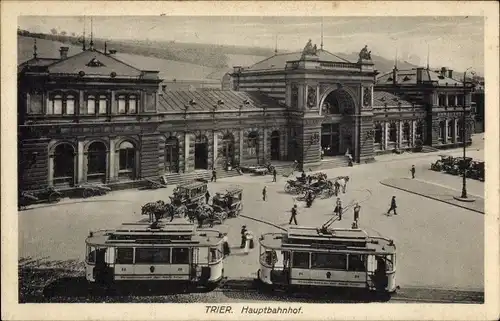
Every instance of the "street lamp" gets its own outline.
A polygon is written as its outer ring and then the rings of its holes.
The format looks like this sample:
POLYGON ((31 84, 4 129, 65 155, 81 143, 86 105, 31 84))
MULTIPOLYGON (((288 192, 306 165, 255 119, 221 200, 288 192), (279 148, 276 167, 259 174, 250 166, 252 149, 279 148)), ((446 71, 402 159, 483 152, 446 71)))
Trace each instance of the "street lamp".
MULTIPOLYGON (((469 199, 467 194, 466 179, 466 169, 467 171, 466 164, 466 97, 467 93, 466 84, 466 77, 467 71, 473 67, 470 67, 465 70, 463 80, 463 89, 464 93, 463 102, 462 128, 463 136, 462 134, 463 146, 463 160, 462 167, 463 165, 462 180, 462 190, 460 198, 455 197, 455 199, 468 202, 473 202, 475 199, 469 199)), ((470 73, 474 76, 474 71, 470 73)))

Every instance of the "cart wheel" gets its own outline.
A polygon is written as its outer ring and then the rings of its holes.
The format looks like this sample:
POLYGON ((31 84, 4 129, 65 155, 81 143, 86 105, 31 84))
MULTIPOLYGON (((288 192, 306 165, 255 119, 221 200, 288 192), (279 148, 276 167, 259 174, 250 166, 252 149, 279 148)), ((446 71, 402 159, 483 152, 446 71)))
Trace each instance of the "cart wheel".
POLYGON ((87 198, 93 196, 93 194, 91 190, 89 189, 84 189, 83 194, 83 198, 87 198))
POLYGON ((60 200, 60 199, 59 195, 55 193, 51 193, 48 198, 49 203, 53 203, 61 201, 60 200))
POLYGON ((284 187, 284 189, 286 193, 290 193, 291 191, 291 187, 289 183, 287 182, 284 187))

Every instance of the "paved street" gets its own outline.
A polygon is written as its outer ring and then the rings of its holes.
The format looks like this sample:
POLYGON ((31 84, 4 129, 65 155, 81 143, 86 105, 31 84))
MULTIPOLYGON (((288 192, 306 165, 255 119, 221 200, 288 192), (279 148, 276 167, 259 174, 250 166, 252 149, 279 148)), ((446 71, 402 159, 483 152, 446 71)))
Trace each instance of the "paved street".
MULTIPOLYGON (((461 178, 428 170, 430 163, 438 158, 435 153, 415 158, 393 156, 393 160, 383 156, 379 162, 348 168, 339 168, 325 171, 329 177, 348 174, 351 179, 346 195, 340 195, 344 205, 356 200, 361 202, 360 227, 371 233, 384 235, 394 239, 398 249, 397 280, 401 287, 430 287, 434 288, 482 290, 484 286, 484 226, 483 215, 478 213, 382 185, 380 181, 389 178, 410 177, 409 169, 413 163, 416 167, 418 179, 457 189, 457 196, 461 188, 461 178), (398 203, 398 216, 386 215, 392 194, 396 196, 398 203)), ((140 207, 146 202, 169 198, 173 187, 151 191, 125 190, 86 200, 65 200, 53 206, 42 205, 19 213, 19 257, 46 258, 50 260, 84 260, 84 242, 89 230, 96 229, 113 228, 125 221, 132 221, 140 219, 140 207)), ((277 183, 271 183, 271 176, 260 177, 246 175, 226 179, 208 185, 212 195, 217 191, 222 191, 230 185, 244 186, 244 215, 257 219, 264 220, 287 226, 290 208, 294 205, 294 199, 282 190, 287 178, 281 176, 277 183), (261 190, 266 184, 268 188, 269 201, 261 201, 261 190)), ((227 278, 254 277, 258 266, 258 247, 248 255, 242 255, 237 248, 227 260, 225 271, 227 278)), ((303 203, 299 202, 298 224, 310 226, 320 226, 331 217, 335 198, 324 200, 316 200, 310 209, 305 209, 303 203)), ((230 243, 235 247, 239 246, 239 230, 244 223, 255 234, 278 231, 275 227, 241 217, 227 220, 220 228, 228 233, 230 243)), ((484 183, 467 179, 469 193, 480 196, 484 194, 484 183)), ((335 222, 334 226, 350 227, 352 220, 352 211, 348 211, 341 222, 335 222)), ((482 151, 471 150, 468 154, 476 159, 483 159, 482 151)), ((448 153, 458 156, 462 152, 455 150, 448 153)))

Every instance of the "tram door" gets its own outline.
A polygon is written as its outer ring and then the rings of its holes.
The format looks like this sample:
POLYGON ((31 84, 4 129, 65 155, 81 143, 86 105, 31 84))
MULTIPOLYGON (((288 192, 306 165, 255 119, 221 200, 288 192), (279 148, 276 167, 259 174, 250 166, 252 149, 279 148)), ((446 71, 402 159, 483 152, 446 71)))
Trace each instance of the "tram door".
POLYGON ((369 289, 372 290, 384 291, 388 285, 388 277, 387 272, 388 266, 388 262, 386 257, 382 255, 368 255, 367 266, 367 280, 369 289))
POLYGON ((109 248, 100 248, 96 249, 96 261, 94 271, 94 277, 97 283, 108 283, 113 280, 113 273, 115 258, 115 248, 109 248))
POLYGON ((209 256, 210 252, 208 247, 200 247, 198 248, 199 254, 198 252, 199 262, 199 267, 200 265, 199 272, 199 278, 203 281, 207 281, 210 277, 210 268, 208 264, 209 262, 209 256))

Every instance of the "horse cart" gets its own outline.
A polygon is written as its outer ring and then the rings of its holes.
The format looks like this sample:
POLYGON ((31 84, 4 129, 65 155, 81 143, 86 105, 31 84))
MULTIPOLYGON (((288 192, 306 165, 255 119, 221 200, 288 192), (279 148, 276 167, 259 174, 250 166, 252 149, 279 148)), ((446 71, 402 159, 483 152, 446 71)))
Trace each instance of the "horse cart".
POLYGON ((60 201, 63 196, 61 192, 58 191, 52 187, 48 187, 45 189, 31 192, 19 191, 18 194, 18 210, 24 210, 29 206, 34 204, 45 203, 56 203, 60 201))
POLYGON ((228 217, 236 217, 242 212, 243 208, 242 199, 243 189, 239 187, 234 187, 227 189, 225 194, 218 193, 213 197, 212 206, 216 212, 226 212, 228 217))
POLYGON ((162 175, 157 179, 152 179, 146 178, 145 180, 147 183, 145 188, 148 189, 153 189, 166 188, 167 186, 167 180, 166 175, 162 175))
POLYGON ((111 188, 108 187, 103 185, 95 184, 83 184, 78 186, 77 185, 76 190, 77 194, 82 196, 83 198, 87 198, 95 196, 99 196, 104 195, 111 191, 111 188))

